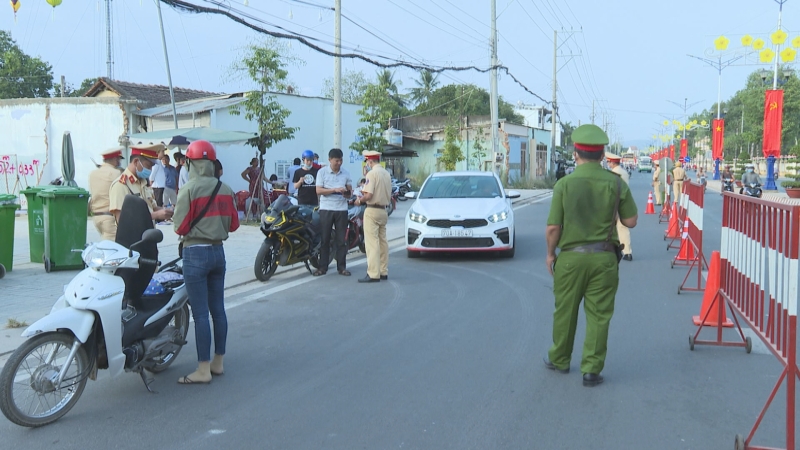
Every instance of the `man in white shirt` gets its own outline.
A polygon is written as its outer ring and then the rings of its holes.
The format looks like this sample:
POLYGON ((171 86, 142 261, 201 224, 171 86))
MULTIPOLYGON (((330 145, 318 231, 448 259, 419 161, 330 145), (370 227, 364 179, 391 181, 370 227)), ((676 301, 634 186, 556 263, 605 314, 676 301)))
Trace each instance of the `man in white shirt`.
POLYGON ((352 275, 346 268, 346 260, 347 246, 345 242, 345 232, 348 220, 348 200, 351 196, 352 186, 352 180, 348 171, 341 167, 343 162, 343 153, 341 149, 336 148, 329 150, 329 165, 318 169, 316 184, 316 193, 321 196, 319 201, 320 229, 322 236, 322 241, 320 253, 320 262, 318 270, 313 273, 314 276, 324 275, 327 271, 329 258, 329 253, 331 249, 331 227, 335 228, 335 234, 333 246, 336 252, 337 270, 340 275, 348 276, 352 275))
POLYGON ((164 149, 158 149, 158 158, 156 162, 153 166, 151 174, 149 178, 150 182, 150 186, 154 192, 154 197, 158 206, 163 207, 163 196, 166 179, 162 159, 164 155, 164 149))
POLYGON ((178 190, 184 186, 188 181, 188 171, 185 165, 186 160, 184 155, 179 152, 174 155, 178 169, 179 174, 178 183, 178 190))

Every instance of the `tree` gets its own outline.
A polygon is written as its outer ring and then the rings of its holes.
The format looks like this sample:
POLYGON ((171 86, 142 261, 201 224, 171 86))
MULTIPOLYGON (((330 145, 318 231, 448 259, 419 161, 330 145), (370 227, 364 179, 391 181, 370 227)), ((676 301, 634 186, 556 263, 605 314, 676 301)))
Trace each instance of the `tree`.
POLYGON ((24 53, 17 45, 8 32, 0 30, 0 99, 21 98, 40 98, 49 97, 53 84, 52 66, 37 57, 32 57, 24 53))
MULTIPOLYGON (((342 73, 341 88, 342 102, 360 104, 367 86, 369 82, 362 71, 346 70, 342 73)), ((321 94, 323 97, 332 99, 334 95, 334 81, 332 76, 323 80, 323 86, 321 94)))
MULTIPOLYGON (((490 115, 490 95, 486 90, 470 84, 464 85, 450 84, 433 91, 426 101, 417 105, 413 112, 417 114, 438 115, 490 115)), ((499 118, 504 119, 511 123, 524 125, 524 117, 515 113, 513 105, 506 102, 500 97, 499 102, 499 118)))
POLYGON ((444 166, 444 171, 455 171, 457 163, 465 159, 464 155, 461 149, 461 142, 458 123, 454 120, 451 119, 445 128, 445 142, 439 160, 444 166))
POLYGON ((438 80, 439 74, 435 74, 428 70, 421 70, 419 80, 415 80, 417 87, 411 89, 410 93, 412 101, 417 104, 427 101, 428 99, 438 86, 439 84, 438 80))
MULTIPOLYGON (((80 86, 76 89, 69 83, 65 83, 65 97, 81 97, 97 82, 98 78, 88 78, 84 79, 80 86)), ((53 97, 61 97, 61 84, 57 82, 54 86, 54 92, 53 97)))
POLYGON ((484 131, 482 127, 479 127, 477 134, 478 137, 474 140, 473 149, 469 154, 468 169, 473 169, 481 170, 481 164, 484 160, 487 155, 485 147, 486 143, 482 136, 484 135, 484 131))
POLYGON ((368 150, 383 152, 383 146, 388 143, 383 136, 383 132, 388 126, 389 119, 392 117, 392 110, 396 105, 390 96, 388 91, 385 85, 377 84, 369 84, 366 89, 362 99, 362 108, 358 111, 361 121, 364 125, 356 131, 358 139, 350 145, 350 148, 361 153, 361 152, 368 150))
POLYGON ((285 121, 291 112, 278 102, 272 92, 285 92, 292 85, 287 81, 288 73, 286 67, 294 58, 290 56, 283 56, 281 52, 282 48, 276 41, 268 41, 261 45, 250 45, 248 53, 237 68, 243 71, 259 86, 261 90, 249 92, 242 103, 231 107, 230 112, 235 115, 241 114, 240 105, 244 110, 245 119, 256 121, 258 129, 257 136, 248 140, 247 144, 258 149, 261 156, 260 164, 263 169, 263 156, 268 148, 280 141, 293 139, 298 127, 287 127, 285 121))

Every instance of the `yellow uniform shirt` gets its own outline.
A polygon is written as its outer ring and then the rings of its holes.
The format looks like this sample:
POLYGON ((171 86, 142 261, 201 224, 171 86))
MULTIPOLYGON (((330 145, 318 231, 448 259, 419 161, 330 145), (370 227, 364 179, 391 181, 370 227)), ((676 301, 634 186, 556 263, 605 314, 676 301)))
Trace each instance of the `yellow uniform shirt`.
POLYGON ((629 175, 627 171, 620 165, 619 165, 612 169, 612 172, 620 176, 625 183, 629 185, 629 175))
POLYGON ((681 167, 677 167, 672 170, 673 178, 674 181, 685 181, 686 179, 686 174, 685 170, 681 167))
POLYGON ((90 173, 89 178, 89 189, 91 197, 91 212, 95 214, 100 213, 109 213, 110 209, 110 200, 109 196, 111 184, 116 180, 120 178, 121 172, 115 167, 107 163, 103 163, 100 167, 90 173))
POLYGON ((391 194, 392 192, 391 177, 382 165, 377 165, 366 174, 366 183, 361 190, 367 193, 371 193, 372 197, 368 204, 371 205, 385 206, 391 204, 391 194))
POLYGON ((111 184, 109 194, 110 204, 109 211, 120 211, 123 204, 125 196, 129 194, 136 195, 145 199, 148 205, 148 209, 152 212, 156 206, 151 190, 147 186, 147 181, 139 179, 127 169, 111 184))

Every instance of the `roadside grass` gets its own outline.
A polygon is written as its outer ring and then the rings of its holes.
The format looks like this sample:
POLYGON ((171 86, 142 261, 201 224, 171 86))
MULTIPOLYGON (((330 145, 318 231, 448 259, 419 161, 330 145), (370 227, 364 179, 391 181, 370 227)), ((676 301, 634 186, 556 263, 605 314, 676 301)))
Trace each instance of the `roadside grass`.
POLYGON ((15 318, 8 318, 7 321, 5 328, 9 329, 13 329, 26 327, 30 325, 29 324, 23 320, 24 321, 19 321, 15 318))
POLYGON ((552 189, 557 181, 555 177, 549 175, 541 179, 527 179, 529 178, 516 179, 510 178, 508 182, 508 187, 515 189, 552 189))

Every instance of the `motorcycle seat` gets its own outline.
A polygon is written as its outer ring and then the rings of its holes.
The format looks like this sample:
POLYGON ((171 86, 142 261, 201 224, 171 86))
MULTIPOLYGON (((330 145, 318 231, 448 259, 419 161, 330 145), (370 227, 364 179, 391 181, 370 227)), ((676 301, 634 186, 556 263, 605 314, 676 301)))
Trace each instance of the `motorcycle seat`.
POLYGON ((159 272, 154 274, 142 296, 145 297, 163 294, 176 287, 184 283, 184 279, 182 274, 175 272, 159 272))

